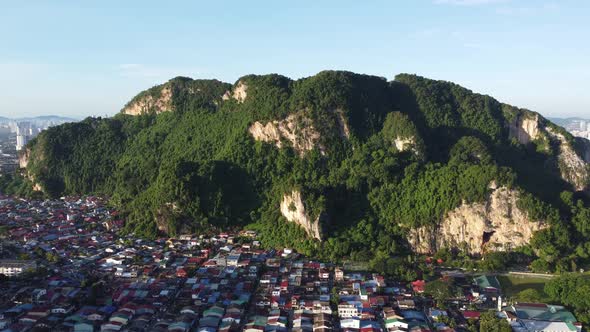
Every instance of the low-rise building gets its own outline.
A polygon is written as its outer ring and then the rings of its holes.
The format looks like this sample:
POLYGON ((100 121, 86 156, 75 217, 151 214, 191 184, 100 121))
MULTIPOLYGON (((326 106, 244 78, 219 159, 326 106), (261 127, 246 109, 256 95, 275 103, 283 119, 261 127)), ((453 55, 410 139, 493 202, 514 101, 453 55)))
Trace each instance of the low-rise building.
POLYGON ((7 275, 5 276, 12 277, 17 276, 24 272, 28 270, 35 270, 37 266, 35 262, 31 260, 0 260, 0 274, 7 275))

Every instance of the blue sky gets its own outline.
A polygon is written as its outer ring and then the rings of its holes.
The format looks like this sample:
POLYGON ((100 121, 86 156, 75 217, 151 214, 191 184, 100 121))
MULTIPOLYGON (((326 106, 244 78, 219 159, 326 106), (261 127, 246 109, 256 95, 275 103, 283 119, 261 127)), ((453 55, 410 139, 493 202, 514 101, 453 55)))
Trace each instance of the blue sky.
POLYGON ((0 115, 13 117, 47 114, 55 114, 79 117, 115 114, 133 96, 140 91, 179 75, 201 78, 215 78, 232 83, 245 74, 279 73, 294 78, 309 76, 325 69, 340 69, 392 78, 400 72, 413 73, 432 78, 453 81, 478 92, 489 94, 504 102, 531 109, 548 116, 590 116, 590 94, 587 90, 590 77, 590 0, 461 0, 319 1, 258 1, 10 1, 0 0, 0 115))

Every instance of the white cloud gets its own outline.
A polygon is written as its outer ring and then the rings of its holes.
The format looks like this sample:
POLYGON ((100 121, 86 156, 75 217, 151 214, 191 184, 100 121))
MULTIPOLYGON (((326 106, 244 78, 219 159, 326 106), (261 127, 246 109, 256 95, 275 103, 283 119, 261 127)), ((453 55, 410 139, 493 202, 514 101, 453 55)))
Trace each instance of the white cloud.
POLYGON ((460 6, 471 6, 486 5, 502 3, 508 2, 511 0, 434 0, 434 3, 437 4, 451 5, 460 6))

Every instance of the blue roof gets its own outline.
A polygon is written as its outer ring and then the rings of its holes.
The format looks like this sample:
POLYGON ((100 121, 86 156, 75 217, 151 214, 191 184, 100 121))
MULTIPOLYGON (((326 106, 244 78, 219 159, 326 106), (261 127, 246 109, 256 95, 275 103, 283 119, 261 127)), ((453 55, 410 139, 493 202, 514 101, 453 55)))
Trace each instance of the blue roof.
POLYGON ((104 306, 97 310, 99 311, 108 314, 110 314, 116 311, 117 309, 117 307, 113 306, 104 306))
POLYGON ((402 310, 401 313, 402 317, 407 320, 418 320, 426 322, 426 320, 427 320, 425 316, 422 312, 413 310, 402 310))

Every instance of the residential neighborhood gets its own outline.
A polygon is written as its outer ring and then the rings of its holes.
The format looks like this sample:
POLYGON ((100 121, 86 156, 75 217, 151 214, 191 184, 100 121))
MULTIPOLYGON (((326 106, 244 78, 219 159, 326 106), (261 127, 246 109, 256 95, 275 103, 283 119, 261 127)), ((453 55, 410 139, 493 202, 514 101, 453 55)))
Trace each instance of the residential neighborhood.
POLYGON ((26 200, 3 196, 0 200, 0 225, 2 236, 0 251, 0 292, 0 331, 72 331, 76 332, 117 331, 243 331, 254 332, 277 331, 414 331, 473 331, 483 313, 491 312, 500 320, 506 320, 515 332, 552 331, 581 331, 582 327, 571 312, 561 306, 538 303, 505 303, 500 284, 494 275, 472 275, 457 271, 447 271, 436 275, 435 281, 451 285, 455 291, 450 297, 441 299, 425 295, 425 290, 432 281, 419 279, 409 283, 366 271, 348 270, 339 265, 310 259, 288 248, 262 248, 255 231, 227 232, 206 235, 184 234, 171 238, 148 240, 137 238, 123 231, 124 222, 117 211, 109 207, 98 197, 64 197, 59 200, 26 200))

